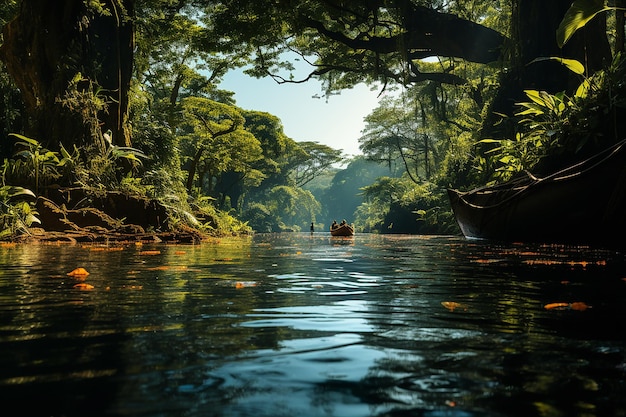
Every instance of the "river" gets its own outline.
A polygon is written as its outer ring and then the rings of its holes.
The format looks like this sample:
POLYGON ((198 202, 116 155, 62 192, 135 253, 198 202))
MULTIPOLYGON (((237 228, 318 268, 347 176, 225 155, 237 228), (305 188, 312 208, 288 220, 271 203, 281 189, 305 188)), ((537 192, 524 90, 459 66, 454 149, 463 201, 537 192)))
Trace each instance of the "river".
POLYGON ((325 233, 295 233, 287 234, 260 234, 244 239, 219 239, 199 245, 0 245, 0 399, 6 416, 143 416, 148 417, 199 416, 303 417, 308 416, 390 416, 458 417, 489 416, 591 417, 626 416, 626 256, 620 251, 558 245, 495 244, 454 237, 358 234, 353 238, 332 238, 325 233), (84 268, 83 274, 71 275, 78 268, 84 268))

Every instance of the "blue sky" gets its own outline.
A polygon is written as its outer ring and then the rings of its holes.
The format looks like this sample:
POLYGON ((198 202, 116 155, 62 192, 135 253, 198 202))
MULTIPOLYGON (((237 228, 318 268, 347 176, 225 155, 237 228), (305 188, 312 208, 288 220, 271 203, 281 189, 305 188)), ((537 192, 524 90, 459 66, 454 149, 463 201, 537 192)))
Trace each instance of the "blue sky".
POLYGON ((361 154, 358 148, 358 140, 365 125, 363 120, 378 104, 378 90, 371 91, 366 85, 360 85, 353 89, 344 91, 340 94, 329 97, 313 98, 322 96, 320 83, 314 80, 299 84, 278 84, 271 78, 258 79, 247 76, 241 71, 233 71, 225 76, 220 88, 235 92, 236 105, 247 110, 265 111, 274 115, 281 119, 285 134, 297 142, 312 141, 321 143, 336 149, 342 149, 344 154, 351 155, 361 154))

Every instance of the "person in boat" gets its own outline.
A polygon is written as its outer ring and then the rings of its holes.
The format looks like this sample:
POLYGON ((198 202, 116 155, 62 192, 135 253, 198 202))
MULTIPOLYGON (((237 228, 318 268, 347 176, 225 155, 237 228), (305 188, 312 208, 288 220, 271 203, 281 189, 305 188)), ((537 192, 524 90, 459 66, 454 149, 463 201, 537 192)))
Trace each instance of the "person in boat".
POLYGON ((343 219, 340 224, 340 226, 343 226, 347 224, 346 220, 344 219, 343 219))
POLYGON ((336 221, 337 220, 333 220, 333 223, 331 225, 331 230, 333 230, 339 227, 336 221))

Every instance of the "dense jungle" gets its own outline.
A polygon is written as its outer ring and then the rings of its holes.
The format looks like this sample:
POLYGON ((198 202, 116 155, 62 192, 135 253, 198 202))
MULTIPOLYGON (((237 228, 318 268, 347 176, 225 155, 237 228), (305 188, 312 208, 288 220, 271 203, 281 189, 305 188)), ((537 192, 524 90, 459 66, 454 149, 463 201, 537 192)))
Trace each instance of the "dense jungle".
POLYGON ((360 232, 440 234, 459 234, 446 193, 447 188, 467 189, 510 179, 525 171, 548 172, 624 138, 624 24, 623 1, 572 0, 386 0, 278 0, 270 2, 247 0, 8 0, 0 3, 0 157, 0 238, 80 241, 119 240, 199 241, 208 236, 307 230, 312 222, 318 230, 326 230, 333 218, 348 218, 360 232), (285 135, 280 119, 262 109, 238 108, 236 93, 218 88, 228 71, 243 69, 251 77, 272 77, 278 84, 321 81, 328 96, 362 83, 387 93, 367 119, 359 141, 362 155, 346 158, 339 149, 285 135), (294 55, 311 69, 305 78, 294 77, 294 55))

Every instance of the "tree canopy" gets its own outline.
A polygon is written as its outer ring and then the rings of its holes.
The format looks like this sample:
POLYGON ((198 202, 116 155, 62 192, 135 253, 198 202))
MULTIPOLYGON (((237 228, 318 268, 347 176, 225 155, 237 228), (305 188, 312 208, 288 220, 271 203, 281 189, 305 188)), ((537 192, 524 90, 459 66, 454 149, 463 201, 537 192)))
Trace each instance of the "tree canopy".
MULTIPOLYGON (((607 11, 613 10, 602 1, 564 0, 546 1, 430 0, 277 0, 269 3, 252 0, 61 0, 5 1, 0 7, 0 21, 3 25, 0 59, 7 71, 0 76, 0 119, 5 136, 14 131, 37 139, 19 142, 33 155, 49 155, 50 181, 71 181, 80 175, 61 175, 69 166, 94 171, 84 178, 110 178, 104 187, 142 186, 149 190, 187 190, 178 199, 182 210, 187 197, 211 200, 216 207, 234 212, 265 230, 295 230, 298 223, 313 221, 324 209, 315 196, 339 206, 336 196, 312 193, 302 188, 333 171, 342 159, 341 152, 319 143, 319 137, 305 143, 284 134, 280 119, 259 109, 238 109, 235 94, 217 87, 227 71, 243 67, 250 76, 271 77, 278 83, 298 83, 317 78, 329 95, 361 83, 394 91, 394 100, 384 101, 367 119, 360 146, 366 158, 386 164, 389 177, 359 185, 365 205, 358 210, 366 223, 387 229, 393 217, 423 220, 443 207, 442 187, 475 184, 494 180, 494 175, 510 169, 513 161, 531 161, 566 148, 578 152, 577 144, 591 143, 607 135, 608 117, 617 118, 619 104, 609 112, 596 111, 603 92, 624 74, 614 52, 623 51, 623 19, 615 13, 615 31, 607 30, 607 11), (528 98, 537 120, 521 121, 515 106, 528 98), (294 56, 310 71, 301 78, 296 78, 294 56), (587 95, 577 94, 582 75, 591 86, 587 95), (547 111, 550 102, 565 106, 557 113, 547 111), (571 26, 560 26, 566 14, 575 16, 571 26), (559 130, 552 141, 542 139, 553 129, 559 130), (572 62, 578 62, 582 70, 570 72, 572 62), (141 166, 132 157, 146 153, 141 166), (564 136, 579 135, 566 146, 564 136), (520 156, 523 146, 534 151, 520 156)), ((332 180, 331 189, 340 190, 346 172, 332 180)), ((12 156, 5 140, 0 148, 6 158, 12 156)))
POLYGON ((392 82, 404 85, 429 80, 453 84, 464 83, 468 81, 456 72, 453 60, 444 64, 436 71, 424 71, 418 61, 430 57, 446 57, 486 64, 501 60, 506 43, 506 37, 495 29, 479 23, 488 8, 494 7, 502 13, 508 13, 504 2, 473 2, 472 9, 463 7, 463 2, 453 2, 447 8, 442 4, 407 0, 379 1, 373 0, 361 2, 305 0, 299 1, 277 1, 270 4, 246 0, 221 1, 206 15, 211 17, 206 30, 213 34, 221 34, 225 43, 233 48, 237 45, 248 45, 254 53, 254 67, 248 72, 258 76, 272 75, 278 82, 303 82, 312 77, 323 79, 329 92, 359 83, 378 81, 385 85, 392 82), (293 64, 280 60, 285 51, 295 52, 313 68, 308 76, 299 80, 279 75, 279 69, 291 69, 293 64))

